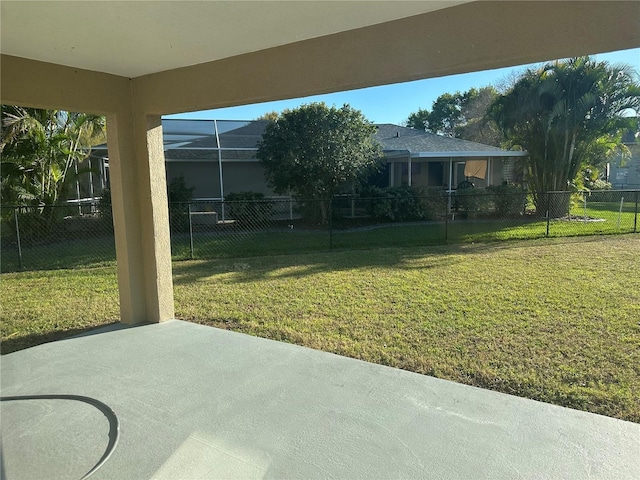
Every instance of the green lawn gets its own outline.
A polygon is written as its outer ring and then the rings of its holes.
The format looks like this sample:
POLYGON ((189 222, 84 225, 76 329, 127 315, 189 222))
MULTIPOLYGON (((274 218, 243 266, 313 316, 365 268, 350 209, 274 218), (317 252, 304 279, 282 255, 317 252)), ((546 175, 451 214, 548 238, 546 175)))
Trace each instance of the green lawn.
MULTIPOLYGON (((284 341, 552 403, 640 422, 640 235, 628 235, 499 242, 445 246, 343 250, 329 252, 174 263, 176 315, 182 319, 284 341)), ((3 353, 64 336, 117 318, 117 293, 114 267, 2 274, 1 279, 3 353)))

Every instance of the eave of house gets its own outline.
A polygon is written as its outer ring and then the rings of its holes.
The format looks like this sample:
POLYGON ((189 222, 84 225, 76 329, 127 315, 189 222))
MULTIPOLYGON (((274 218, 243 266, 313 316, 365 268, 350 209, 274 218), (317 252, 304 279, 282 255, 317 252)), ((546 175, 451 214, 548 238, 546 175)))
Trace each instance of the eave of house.
POLYGON ((421 159, 424 158, 439 158, 446 157, 444 158, 453 157, 453 158, 460 157, 476 158, 497 157, 523 157, 529 154, 525 151, 495 150, 493 151, 453 151, 431 152, 416 152, 411 154, 411 158, 421 159))

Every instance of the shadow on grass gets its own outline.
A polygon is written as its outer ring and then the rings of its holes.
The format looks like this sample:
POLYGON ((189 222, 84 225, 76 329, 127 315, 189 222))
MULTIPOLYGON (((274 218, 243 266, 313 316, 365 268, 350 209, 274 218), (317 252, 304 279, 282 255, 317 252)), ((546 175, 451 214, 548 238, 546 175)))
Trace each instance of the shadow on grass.
POLYGON ((525 242, 519 240, 505 241, 496 239, 479 243, 459 243, 448 245, 373 248, 356 250, 352 249, 336 249, 329 251, 299 254, 203 260, 173 262, 174 285, 187 285, 204 278, 225 275, 215 281, 229 283, 247 283, 277 278, 300 278, 326 272, 336 272, 357 269, 365 276, 369 270, 373 276, 376 270, 388 268, 396 270, 401 269, 411 270, 429 269, 461 262, 460 255, 483 255, 498 251, 533 247, 576 243, 585 244, 601 241, 602 236, 590 236, 586 237, 562 237, 533 239, 525 242))
POLYGON ((0 354, 4 355, 31 347, 47 343, 68 339, 72 337, 83 336, 103 333, 127 327, 119 322, 112 321, 101 325, 69 329, 58 331, 51 331, 38 334, 33 334, 22 336, 17 336, 3 340, 0 346, 0 354))

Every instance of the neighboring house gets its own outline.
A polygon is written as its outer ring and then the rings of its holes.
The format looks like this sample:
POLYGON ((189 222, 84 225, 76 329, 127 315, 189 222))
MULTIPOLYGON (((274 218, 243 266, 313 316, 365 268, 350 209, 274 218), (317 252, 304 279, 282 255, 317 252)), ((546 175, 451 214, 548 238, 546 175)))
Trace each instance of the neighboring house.
POLYGON ((448 190, 454 190, 463 182, 471 182, 477 187, 484 187, 506 183, 522 182, 523 168, 517 160, 526 156, 526 152, 504 150, 500 148, 454 138, 442 136, 410 128, 389 124, 379 124, 376 139, 381 143, 387 162, 387 167, 383 186, 401 186, 408 185, 419 186, 442 187, 448 190))
MULTIPOLYGON (((276 196, 265 182, 263 168, 256 157, 257 147, 268 120, 245 121, 164 119, 163 128, 167 181, 183 176, 187 185, 194 188, 194 199, 220 199, 232 192, 254 191, 270 196, 276 196)), ((384 155, 387 161, 385 169, 371 181, 379 186, 427 186, 455 190, 461 182, 468 181, 479 187, 522 181, 523 170, 517 160, 525 156, 526 152, 504 150, 500 148, 437 135, 405 127, 388 124, 379 124, 375 138, 381 143, 384 155)), ((93 156, 103 163, 107 162, 105 147, 94 151, 93 156)))
POLYGON ((78 171, 83 173, 76 179, 74 191, 70 193, 68 203, 94 204, 96 197, 100 197, 103 191, 109 184, 109 164, 106 155, 106 148, 102 145, 93 150, 87 159, 77 165, 78 171))
POLYGON ((629 158, 623 159, 620 157, 609 164, 608 180, 612 185, 612 189, 640 189, 640 144, 633 133, 628 133, 623 139, 624 144, 629 150, 631 154, 629 158))

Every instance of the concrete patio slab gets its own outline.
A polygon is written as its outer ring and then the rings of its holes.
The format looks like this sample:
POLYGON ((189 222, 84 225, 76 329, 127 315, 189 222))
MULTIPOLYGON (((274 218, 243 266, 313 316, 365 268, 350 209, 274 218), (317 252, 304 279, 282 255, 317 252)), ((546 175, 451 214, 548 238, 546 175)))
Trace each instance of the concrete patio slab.
POLYGON ((180 321, 108 330, 11 353, 1 358, 2 397, 32 397, 2 401, 2 465, 4 479, 80 478, 103 460, 91 479, 260 478, 509 478, 616 478, 640 478, 640 425, 506 395, 286 344, 180 321))

